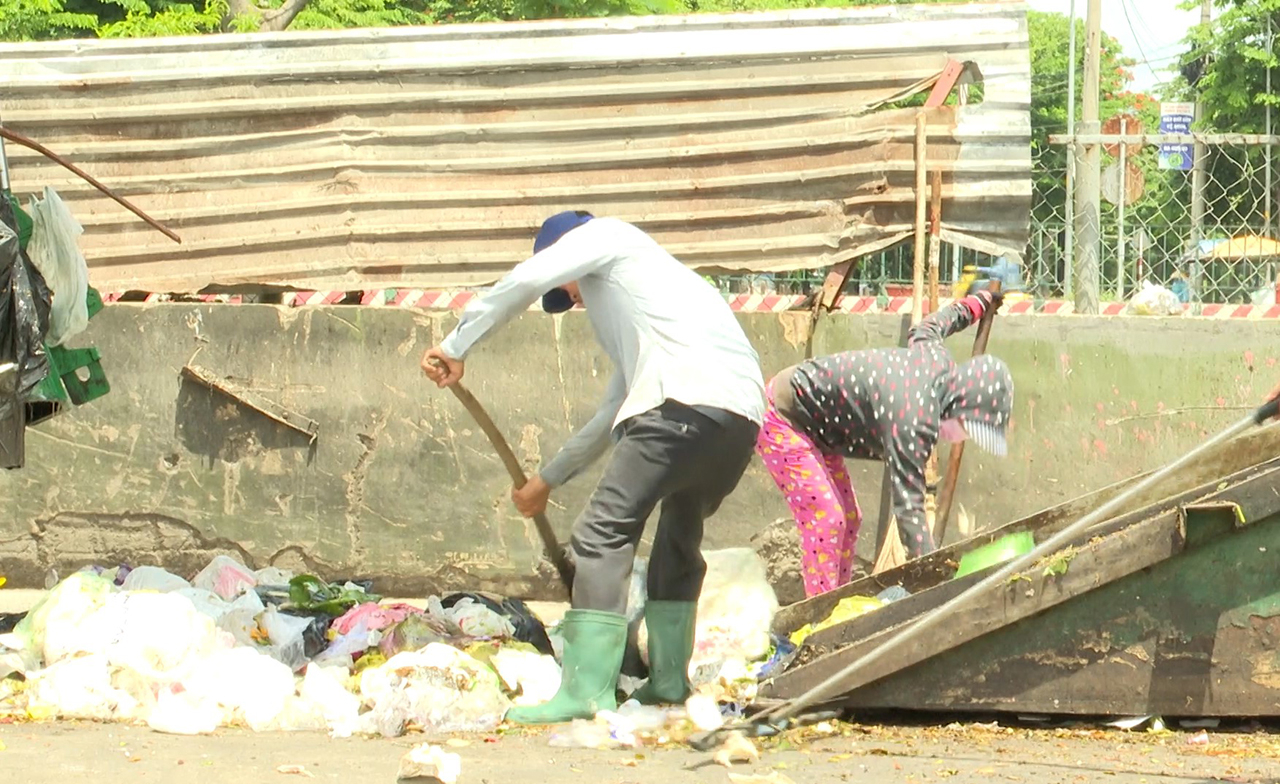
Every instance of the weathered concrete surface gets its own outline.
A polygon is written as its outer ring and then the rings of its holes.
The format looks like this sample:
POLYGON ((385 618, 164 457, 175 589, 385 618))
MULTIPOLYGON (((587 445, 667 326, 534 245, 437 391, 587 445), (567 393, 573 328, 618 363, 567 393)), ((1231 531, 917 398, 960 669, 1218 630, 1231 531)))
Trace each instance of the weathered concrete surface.
MULTIPOLYGON (((509 481, 487 441, 452 397, 425 382, 417 366, 422 350, 444 335, 456 317, 388 308, 285 309, 268 306, 158 304, 109 306, 91 324, 81 343, 100 347, 114 393, 30 431, 26 469, 0 475, 0 570, 15 586, 40 584, 50 566, 62 571, 90 562, 160 563, 181 572, 194 572, 218 551, 237 554, 256 567, 270 563, 319 570, 329 576, 372 576, 399 594, 466 585, 528 595, 551 596, 551 574, 532 575, 539 548, 535 534, 508 502, 509 481), (321 425, 317 443, 178 375, 188 361, 230 377, 321 425)), ((1273 323, 1240 321, 1010 317, 996 324, 989 347, 1010 362, 1018 385, 1011 458, 1001 461, 969 449, 958 498, 982 527, 998 524, 1168 461, 1257 402, 1280 375, 1273 323)), ((475 350, 465 379, 530 469, 560 444, 572 425, 586 420, 603 389, 609 366, 580 313, 557 318, 529 313, 475 350)), ((800 358, 810 337, 816 353, 893 344, 901 323, 893 316, 835 316, 823 320, 809 337, 806 314, 741 316, 768 374, 800 358)), ((787 511, 781 497, 757 462, 708 528, 708 547, 742 545, 787 511)), ((594 474, 558 493, 549 516, 565 534, 591 487, 594 474)), ((868 521, 877 517, 879 465, 850 465, 868 521)), ((957 357, 970 353, 971 332, 949 343, 957 357)), ((865 556, 873 539, 869 526, 859 545, 865 556)))

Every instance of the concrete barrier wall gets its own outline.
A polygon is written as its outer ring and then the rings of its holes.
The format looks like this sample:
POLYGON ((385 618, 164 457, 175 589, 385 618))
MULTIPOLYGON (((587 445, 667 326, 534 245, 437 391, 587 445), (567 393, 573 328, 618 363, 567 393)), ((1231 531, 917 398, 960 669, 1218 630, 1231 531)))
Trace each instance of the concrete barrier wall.
MULTIPOLYGON (((391 309, 160 304, 108 306, 78 342, 99 346, 114 390, 109 396, 28 431, 27 468, 0 475, 0 569, 14 585, 39 585, 50 567, 63 573, 89 562, 155 563, 192 573, 217 552, 235 553, 252 565, 315 569, 329 577, 374 577, 386 591, 415 593, 464 586, 535 596, 550 596, 554 581, 546 569, 534 576, 539 540, 509 504, 509 480, 488 443, 450 394, 425 382, 417 366, 422 352, 452 326, 454 314, 391 309), (188 362, 210 370, 320 424, 316 441, 179 375, 188 362)), ((1275 323, 1255 321, 1016 316, 998 320, 989 346, 1014 368, 1017 402, 1009 458, 1001 461, 969 449, 958 498, 982 528, 1000 524, 1168 461, 1253 405, 1280 377, 1275 323)), ((610 370, 580 313, 553 318, 528 313, 480 347, 469 362, 466 380, 530 469, 557 448, 571 428, 590 416, 610 370)), ((899 316, 828 316, 809 336, 807 314, 742 314, 768 374, 804 356, 806 340, 817 353, 894 344, 902 324, 899 316)), ((741 486, 708 526, 708 547, 742 545, 788 511, 760 464, 754 462, 741 486)), ((556 494, 548 516, 565 535, 596 479, 592 473, 556 494)), ((853 464, 855 483, 868 521, 878 515, 880 464, 853 464)), ((969 355, 972 331, 948 343, 957 357, 969 355)), ((868 524, 858 548, 867 556, 874 536, 868 524)))

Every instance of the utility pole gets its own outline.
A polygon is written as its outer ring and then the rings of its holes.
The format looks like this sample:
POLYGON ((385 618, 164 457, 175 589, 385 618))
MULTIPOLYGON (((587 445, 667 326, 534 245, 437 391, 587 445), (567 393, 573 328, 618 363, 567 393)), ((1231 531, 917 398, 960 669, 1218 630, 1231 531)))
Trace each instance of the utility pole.
POLYGON ((1074 240, 1074 291, 1075 311, 1080 314, 1095 314, 1099 313, 1100 258, 1101 149, 1096 139, 1101 131, 1099 112, 1101 42, 1101 0, 1088 0, 1086 24, 1086 52, 1082 98, 1081 121, 1073 132, 1094 137, 1090 143, 1073 145, 1078 154, 1075 182, 1074 240))
MULTIPOLYGON (((1203 224, 1205 212, 1205 198, 1204 193, 1207 176, 1207 146, 1197 140, 1193 147, 1193 164, 1191 218, 1192 225, 1191 250, 1194 259, 1199 257, 1199 243, 1203 236, 1203 224)), ((1204 107, 1201 98, 1202 92, 1197 88, 1195 107, 1195 120, 1197 124, 1195 130, 1203 132, 1203 128, 1199 126, 1203 119, 1204 107)), ((1211 22, 1211 0, 1202 0, 1200 26, 1208 26, 1211 22)))
MULTIPOLYGON (((1073 142, 1067 147, 1066 164, 1066 180, 1064 262, 1063 296, 1071 300, 1074 295, 1074 246, 1075 242, 1074 217, 1076 183, 1075 176, 1077 145, 1073 142)), ((1076 129, 1075 109, 1076 101, 1077 46, 1076 41, 1076 0, 1070 0, 1069 9, 1069 16, 1067 133, 1074 133, 1076 129)))

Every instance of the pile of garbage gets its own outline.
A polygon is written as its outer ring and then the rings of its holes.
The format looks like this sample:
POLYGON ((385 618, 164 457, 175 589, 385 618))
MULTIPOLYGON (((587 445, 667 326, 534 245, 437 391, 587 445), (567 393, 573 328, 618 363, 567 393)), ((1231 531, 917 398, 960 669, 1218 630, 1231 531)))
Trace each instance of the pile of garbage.
MULTIPOLYGON (((253 572, 233 558, 220 555, 190 581, 154 566, 83 569, 58 583, 0 639, 0 713, 32 719, 72 718, 140 723, 162 732, 198 735, 226 726, 246 726, 254 730, 323 730, 338 738, 359 734, 395 737, 413 729, 436 733, 485 732, 498 728, 511 705, 536 704, 550 698, 560 686, 559 639, 523 602, 479 593, 457 593, 410 604, 385 602, 368 584, 326 582, 312 575, 294 575, 273 567, 253 572)), ((796 647, 768 632, 778 606, 761 562, 750 549, 707 552, 708 573, 699 610, 695 658, 690 668, 704 714, 739 715, 754 698, 756 683, 784 666, 796 647)), ((632 592, 629 614, 643 642, 643 589, 632 592)), ((643 681, 625 677, 619 687, 627 694, 643 681)), ((644 560, 637 560, 638 583, 643 586, 644 560)))

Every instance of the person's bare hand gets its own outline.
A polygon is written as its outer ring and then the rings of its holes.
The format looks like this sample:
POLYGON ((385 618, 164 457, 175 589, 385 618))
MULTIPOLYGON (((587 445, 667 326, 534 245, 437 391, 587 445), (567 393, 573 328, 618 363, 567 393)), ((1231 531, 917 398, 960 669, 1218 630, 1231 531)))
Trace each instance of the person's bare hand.
POLYGON ((527 518, 531 518, 544 512, 550 496, 551 488, 539 475, 531 476, 524 486, 512 491, 512 499, 517 509, 521 515, 527 518))
POLYGON ((464 374, 464 361, 450 358, 438 345, 426 351, 421 362, 421 367, 425 375, 440 388, 444 388, 460 381, 464 374))

